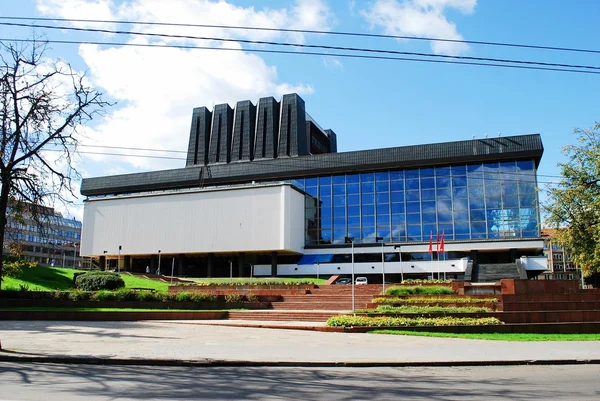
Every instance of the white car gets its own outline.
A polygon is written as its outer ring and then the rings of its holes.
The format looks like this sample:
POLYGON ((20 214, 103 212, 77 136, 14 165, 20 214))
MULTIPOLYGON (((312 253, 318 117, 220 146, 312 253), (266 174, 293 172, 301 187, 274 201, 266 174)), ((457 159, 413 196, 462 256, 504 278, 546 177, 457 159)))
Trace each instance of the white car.
POLYGON ((368 281, 366 277, 357 277, 355 280, 355 285, 364 285, 368 284, 368 281))

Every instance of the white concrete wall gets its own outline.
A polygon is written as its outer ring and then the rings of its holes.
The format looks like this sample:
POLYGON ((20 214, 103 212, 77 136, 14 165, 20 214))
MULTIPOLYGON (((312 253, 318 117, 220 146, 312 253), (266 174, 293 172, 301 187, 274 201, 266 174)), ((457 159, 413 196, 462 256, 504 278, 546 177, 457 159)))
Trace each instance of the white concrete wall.
POLYGON ((549 268, 548 264, 548 260, 546 256, 533 257, 529 257, 525 256, 520 258, 520 260, 525 270, 529 270, 542 271, 546 270, 549 268))
POLYGON ((156 254, 159 249, 164 254, 188 253, 274 251, 302 252, 304 242, 304 195, 288 185, 258 185, 225 189, 172 192, 150 195, 124 196, 89 200, 85 203, 81 247, 81 254, 85 256, 100 255, 106 250, 108 255, 117 255, 118 245, 122 246, 121 255, 143 255, 156 254))
MULTIPOLYGON (((442 273, 464 274, 469 260, 465 259, 440 261, 441 262, 421 261, 387 262, 384 265, 386 275, 398 273, 413 274, 435 273, 437 275, 438 271, 442 273)), ((307 265, 285 264, 278 265, 277 270, 278 275, 292 276, 297 275, 302 276, 323 275, 343 274, 347 275, 352 273, 352 263, 324 263, 317 265, 307 265)), ((364 263, 355 263, 354 266, 355 275, 376 274, 382 274, 382 262, 368 263, 364 263)), ((254 265, 254 275, 258 276, 271 274, 271 265, 254 265)))

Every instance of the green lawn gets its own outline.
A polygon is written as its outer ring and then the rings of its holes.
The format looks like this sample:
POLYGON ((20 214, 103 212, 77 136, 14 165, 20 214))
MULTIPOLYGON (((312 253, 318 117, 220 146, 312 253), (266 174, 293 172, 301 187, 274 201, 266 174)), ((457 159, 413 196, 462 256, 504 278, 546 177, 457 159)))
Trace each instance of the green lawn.
MULTIPOLYGON (((18 277, 4 277, 1 284, 3 289, 19 289, 21 285, 31 291, 53 291, 57 289, 64 290, 68 290, 73 288, 72 280, 74 273, 84 271, 68 268, 48 267, 38 266, 31 268, 25 268, 18 277)), ((168 287, 168 283, 122 274, 121 276, 125 282, 126 288, 149 288, 161 291, 167 291, 168 287)))
POLYGON ((404 331, 400 330, 376 330, 369 332, 376 334, 386 334, 431 337, 454 338, 489 340, 504 341, 517 341, 521 342, 540 341, 600 341, 600 333, 584 334, 548 334, 526 333, 448 333, 404 331))

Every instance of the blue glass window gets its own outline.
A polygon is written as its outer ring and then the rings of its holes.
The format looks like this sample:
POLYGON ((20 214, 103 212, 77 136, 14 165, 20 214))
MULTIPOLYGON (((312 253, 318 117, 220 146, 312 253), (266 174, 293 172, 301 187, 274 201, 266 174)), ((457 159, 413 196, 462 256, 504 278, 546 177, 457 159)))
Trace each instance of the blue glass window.
POLYGON ((346 181, 346 177, 344 175, 340 175, 338 176, 334 176, 332 177, 332 181, 334 185, 345 185, 346 181))
POLYGON ((360 175, 361 179, 361 183, 374 182, 374 174, 372 173, 361 173, 360 175))
POLYGON ((451 197, 451 189, 449 188, 439 188, 436 190, 437 198, 440 199, 450 199, 451 197))
POLYGON ((459 166, 451 166, 451 172, 452 176, 456 177, 457 176, 466 176, 466 167, 465 165, 461 165, 459 166))
POLYGON ((394 191, 403 191, 404 189, 404 181, 392 181, 390 184, 391 190, 394 191))
POLYGON ((376 191, 379 192, 388 192, 389 190, 389 182, 387 181, 385 182, 377 182, 376 185, 376 191))
POLYGON ((520 196, 520 206, 523 208, 527 208, 531 207, 535 205, 536 198, 535 195, 526 195, 524 196, 520 196))
POLYGON ((420 208, 420 202, 407 202, 406 206, 408 214, 409 213, 418 213, 421 211, 420 208))
POLYGON ((375 174, 375 180, 378 182, 385 182, 389 181, 389 173, 387 172, 379 172, 375 174))
POLYGON ((332 192, 331 186, 321 186, 320 189, 320 195, 321 197, 326 196, 330 196, 332 192))
POLYGON ((434 200, 436 199, 435 190, 422 190, 422 200, 425 201, 429 201, 434 200))
POLYGON ((466 177, 453 177, 452 180, 452 186, 455 187, 463 187, 467 185, 467 181, 466 177))
POLYGON ((408 235, 409 240, 416 241, 422 241, 422 236, 421 227, 420 225, 418 226, 409 226, 407 227, 408 235))
POLYGON ((425 178, 434 177, 434 169, 432 168, 421 168, 420 171, 420 176, 422 179, 425 178))
POLYGON ((305 186, 308 187, 316 187, 317 185, 317 178, 307 178, 305 182, 305 186))
POLYGON ((423 219, 423 223, 427 223, 429 224, 433 223, 437 223, 437 215, 434 213, 423 213, 422 217, 423 219))
POLYGON ((406 194, 406 200, 409 201, 419 201, 420 199, 420 195, 419 191, 407 191, 406 194))
POLYGON ((471 210, 470 214, 471 216, 471 221, 485 221, 486 219, 486 217, 485 210, 471 210))
POLYGON ((354 174, 352 175, 346 175, 346 181, 348 184, 353 183, 359 183, 360 179, 360 177, 358 174, 354 174))
POLYGON ((334 205, 335 206, 342 206, 346 205, 346 197, 343 195, 336 195, 333 197, 334 205))
POLYGON ((390 180, 393 181, 403 181, 404 179, 404 171, 391 171, 390 174, 390 180))
POLYGON ((319 177, 319 183, 321 186, 326 185, 331 185, 332 181, 332 177, 330 176, 321 176, 323 177, 319 177))
POLYGON ((421 179, 421 188, 424 189, 434 189, 435 187, 435 180, 432 178, 421 179))
POLYGON ((360 216, 360 206, 356 205, 358 206, 348 206, 347 210, 348 212, 348 216, 360 216))
POLYGON ((422 202, 422 212, 425 213, 435 213, 436 211, 436 203, 437 202, 433 201, 424 202, 426 201, 422 202))
POLYGON ((343 206, 339 207, 334 207, 333 209, 333 213, 334 217, 338 217, 345 216, 346 208, 343 206))
POLYGON ((441 223, 451 223, 453 219, 453 216, 451 212, 438 212, 438 222, 441 223))
POLYGON ((407 214, 406 216, 407 220, 407 224, 420 224, 421 222, 421 215, 419 214, 407 214))
POLYGON ((454 213, 454 217, 455 221, 469 221, 469 213, 465 211, 463 212, 456 212, 454 213))
POLYGON ((375 213, 374 205, 362 205, 362 214, 363 216, 368 215, 374 215, 375 213))
POLYGON ((388 225, 389 227, 390 221, 390 216, 388 215, 377 215, 376 219, 377 225, 378 227, 388 225))
POLYGON ((362 203, 363 205, 368 204, 374 204, 374 194, 372 193, 363 193, 361 197, 362 203))
POLYGON ((468 192, 466 187, 463 187, 459 188, 453 188, 452 190, 453 198, 467 198, 468 196, 468 192))
POLYGON ((375 224, 375 216, 364 216, 363 214, 362 221, 362 225, 365 226, 374 226, 375 224))
POLYGON ((334 185, 333 188, 333 194, 336 195, 345 195, 346 191, 346 189, 345 185, 334 185))
POLYGON ((376 196, 376 202, 377 204, 382 203, 389 203, 390 201, 390 194, 386 192, 387 193, 377 193, 376 196))
POLYGON ((439 177, 443 177, 441 176, 448 177, 450 176, 450 167, 436 167, 435 172, 436 176, 439 177))
POLYGON ((392 213, 403 213, 405 212, 405 208, 404 203, 394 203, 391 205, 391 209, 392 213))
POLYGON ((450 187, 450 183, 451 181, 449 177, 439 177, 439 175, 436 179, 436 186, 438 189, 441 188, 448 188, 450 187))
POLYGON ((405 198, 404 193, 405 192, 392 192, 391 195, 391 199, 392 203, 404 203, 405 198))
POLYGON ((406 189, 409 190, 417 190, 420 188, 420 184, 419 179, 407 179, 406 182, 406 189))
POLYGON ((391 219, 392 224, 395 225, 401 225, 405 224, 405 215, 403 214, 392 214, 391 219))
POLYGON ((405 170, 405 177, 408 181, 408 179, 412 179, 419 178, 419 170, 415 169, 411 170, 405 170))
POLYGON ((347 197, 348 201, 348 205, 359 205, 360 203, 360 196, 358 195, 348 195, 347 197))
POLYGON ((373 193, 374 191, 374 182, 365 182, 361 183, 361 189, 363 194, 366 193, 373 193))
POLYGON ((360 227, 360 217, 356 216, 352 216, 354 217, 348 217, 348 227, 360 227))
POLYGON ((496 208, 501 208, 501 198, 499 197, 486 197, 486 207, 487 209, 496 208))
POLYGON ((346 189, 348 194, 358 194, 360 191, 360 187, 358 183, 348 183, 346 189))
POLYGON ((383 214, 389 214, 390 212, 390 205, 387 203, 383 203, 379 204, 379 202, 376 207, 376 210, 378 215, 383 214))

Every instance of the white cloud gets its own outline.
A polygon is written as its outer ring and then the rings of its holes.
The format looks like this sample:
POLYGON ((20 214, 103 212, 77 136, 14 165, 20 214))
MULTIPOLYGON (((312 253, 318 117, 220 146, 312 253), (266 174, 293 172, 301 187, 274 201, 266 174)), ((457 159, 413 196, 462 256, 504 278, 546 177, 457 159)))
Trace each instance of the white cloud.
MULTIPOLYGON (((378 26, 383 28, 386 34, 404 36, 421 36, 457 40, 463 40, 462 36, 457 30, 456 25, 446 19, 445 12, 449 9, 454 9, 465 14, 473 13, 478 0, 376 0, 368 10, 362 10, 361 13, 373 27, 378 26)), ((431 46, 434 53, 455 55, 467 52, 469 48, 467 44, 459 43, 432 41, 431 46)))
MULTIPOLYGON (((113 14, 111 10, 115 7, 112 0, 92 0, 88 1, 74 0, 37 0, 36 5, 39 12, 44 15, 60 16, 61 18, 74 19, 84 19, 107 20, 113 19, 113 14)), ((77 22, 72 24, 78 27, 99 27, 96 23, 77 22)), ((115 26, 108 26, 104 25, 104 28, 112 28, 115 26)))
MULTIPOLYGON (((98 124, 87 130, 89 139, 84 143, 98 145, 161 149, 186 150, 193 107, 225 103, 233 105, 239 100, 249 99, 254 102, 265 95, 279 97, 285 93, 295 92, 306 95, 313 92, 312 86, 304 83, 279 82, 276 66, 269 65, 259 56, 239 51, 162 48, 149 48, 126 46, 101 47, 94 45, 81 45, 79 53, 89 69, 88 76, 95 86, 119 103, 98 124)), ((62 6, 64 0, 38 0, 38 9, 46 15, 70 18, 88 18, 89 8, 102 6, 102 10, 109 9, 111 14, 102 16, 106 19, 132 20, 154 22, 174 22, 200 24, 264 26, 300 29, 329 29, 332 18, 330 11, 322 0, 298 0, 292 8, 258 10, 253 7, 238 7, 222 1, 196 0, 127 0, 120 3, 105 1, 68 0, 69 8, 62 6)), ((185 153, 162 153, 163 157, 180 157, 184 160, 170 160, 132 157, 115 157, 84 154, 83 176, 92 176, 183 167, 185 163, 185 153)), ((217 28, 199 30, 198 28, 168 28, 157 26, 139 26, 134 29, 149 32, 169 32, 181 35, 198 35, 231 37, 232 32, 217 28)), ((191 40, 138 37, 129 38, 128 43, 199 43, 191 40)), ((234 37, 257 39, 270 39, 284 36, 279 32, 243 31, 234 37)), ((241 49, 239 43, 210 41, 203 41, 214 47, 241 49)), ((81 147, 86 151, 121 152, 81 147)), ((122 151, 126 153, 158 154, 146 152, 122 151)), ((302 36, 294 35, 297 40, 304 40, 302 36)))

